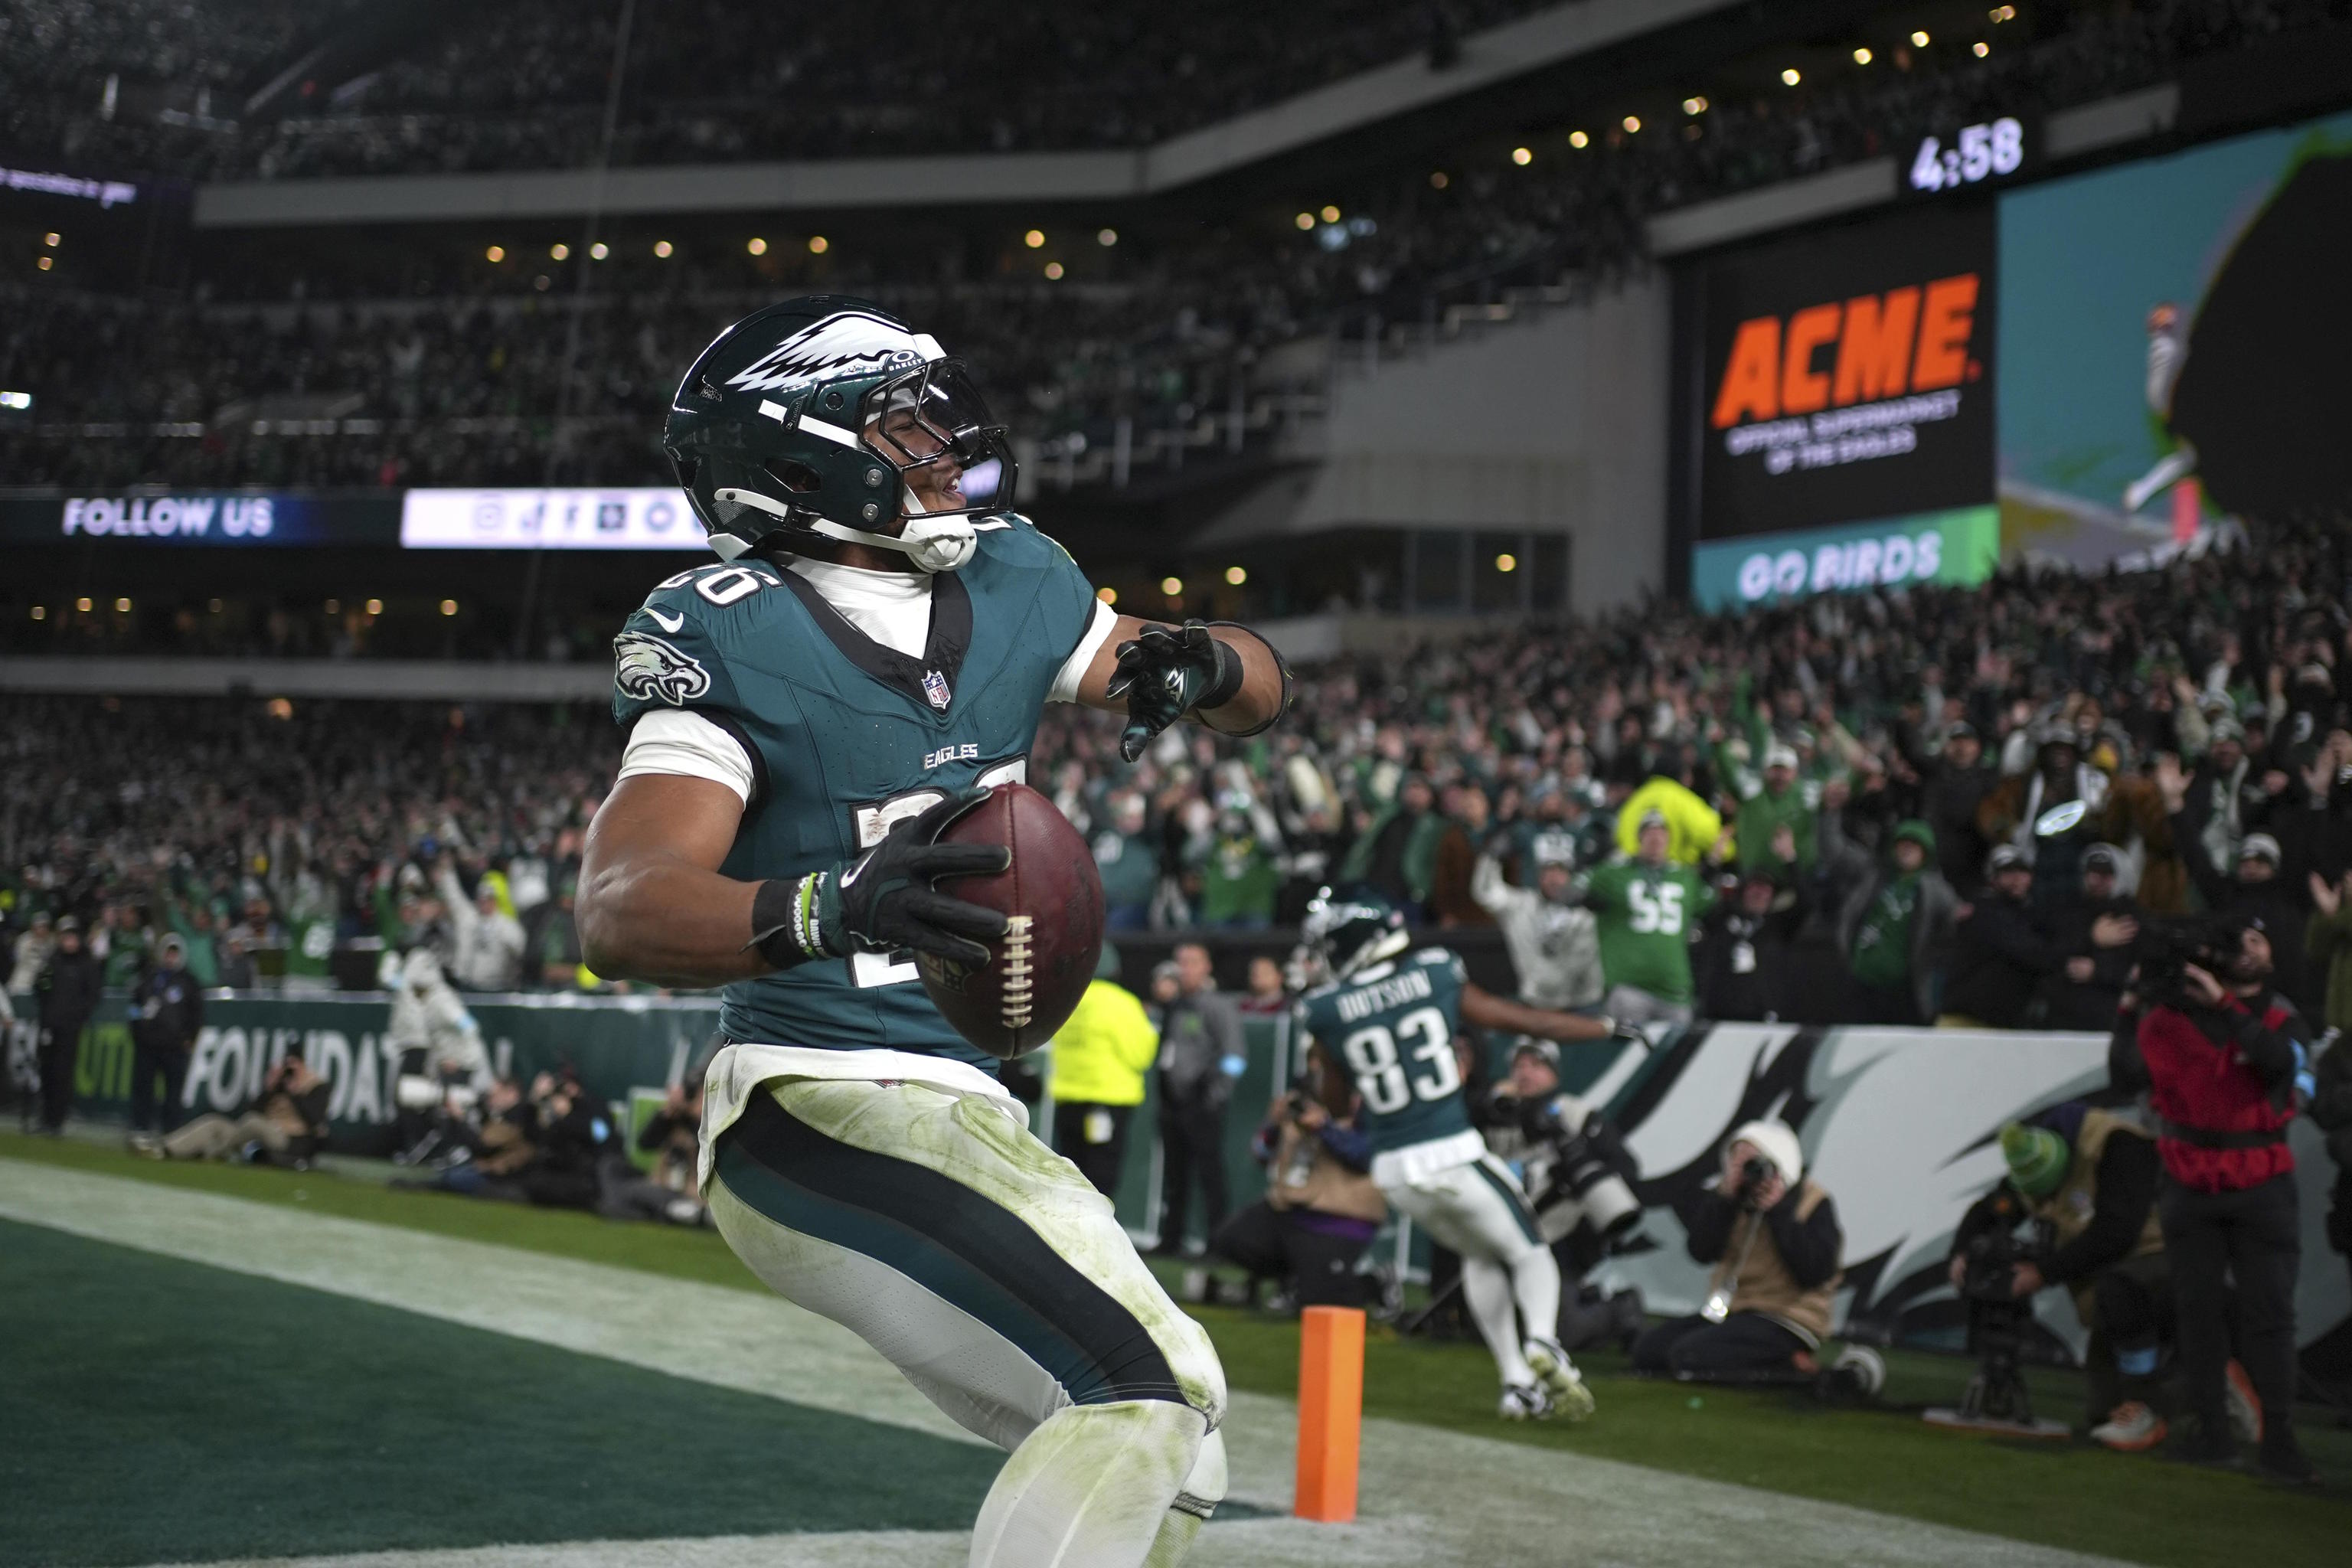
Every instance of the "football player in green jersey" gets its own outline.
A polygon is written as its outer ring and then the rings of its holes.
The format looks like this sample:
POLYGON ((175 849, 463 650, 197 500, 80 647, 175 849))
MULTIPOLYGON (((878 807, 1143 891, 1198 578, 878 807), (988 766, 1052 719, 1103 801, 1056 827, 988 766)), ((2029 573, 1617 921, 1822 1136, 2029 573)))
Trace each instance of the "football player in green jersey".
POLYGON ((1125 714, 1128 757, 1180 718, 1235 736, 1260 732, 1281 716, 1288 677, 1270 646, 1238 626, 1150 626, 1110 612, 1061 547, 1011 511, 1013 458, 962 367, 934 341, 864 301, 814 297, 763 309, 719 337, 688 372, 675 397, 664 446, 721 563, 661 583, 616 637, 616 716, 630 731, 619 779, 590 829, 576 905, 586 961, 600 974, 724 988, 721 1049, 707 1075, 699 1177, 715 1222, 746 1265, 780 1293, 859 1332, 953 1419, 1013 1452, 979 1514, 970 1560, 976 1566, 1174 1564, 1223 1491, 1223 1373, 1203 1331, 1168 1300, 1093 1185, 1036 1139, 987 1058, 949 1028, 917 982, 915 952, 982 963, 1003 918, 932 887, 934 878, 1003 869, 1004 848, 935 843, 941 829, 998 782, 1020 780, 1045 702, 1076 700, 1125 714))
POLYGON ((1512 1173, 1491 1154, 1469 1120, 1454 1040, 1460 1024, 1565 1042, 1606 1038, 1618 1032, 1614 1021, 1534 1008, 1493 995, 1468 981, 1460 957, 1441 947, 1413 950, 1401 913, 1386 899, 1365 890, 1335 896, 1327 889, 1310 906, 1303 932, 1319 984, 1301 996, 1297 1026, 1332 1071, 1344 1074, 1362 1100, 1373 1153, 1370 1173, 1390 1204, 1463 1258, 1463 1292, 1474 1321, 1497 1364, 1502 1383, 1499 1413, 1507 1419, 1590 1416, 1595 1401, 1557 1339, 1561 1277, 1527 1198, 1512 1173))

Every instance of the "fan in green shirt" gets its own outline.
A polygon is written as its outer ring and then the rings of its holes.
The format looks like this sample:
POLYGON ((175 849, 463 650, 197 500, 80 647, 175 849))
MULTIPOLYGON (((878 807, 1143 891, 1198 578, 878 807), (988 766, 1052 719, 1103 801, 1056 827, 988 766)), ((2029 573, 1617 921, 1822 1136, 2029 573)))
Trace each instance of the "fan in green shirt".
POLYGON ((1612 1016, 1637 1021, 1665 1017, 1686 1022, 1695 990, 1689 954, 1691 932, 1716 898, 1713 886, 1692 867, 1667 858, 1670 833, 1663 814, 1652 813, 1639 824, 1637 854, 1596 868, 1585 881, 1585 900, 1595 914, 1603 973, 1610 989, 1604 1005, 1612 1016))

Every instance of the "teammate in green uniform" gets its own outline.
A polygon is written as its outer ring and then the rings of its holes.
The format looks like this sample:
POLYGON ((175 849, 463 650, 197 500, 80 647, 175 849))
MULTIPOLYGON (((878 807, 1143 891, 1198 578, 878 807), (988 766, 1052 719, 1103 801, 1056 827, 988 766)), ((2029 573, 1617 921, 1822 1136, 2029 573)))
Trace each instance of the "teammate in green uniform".
POLYGON ((1240 628, 1151 626, 1112 614, 1060 547, 1013 512, 1011 451, 961 367, 931 340, 864 301, 816 297, 763 309, 719 337, 684 376, 664 442, 720 563, 682 573, 658 585, 616 638, 615 714, 631 730, 619 780, 589 832, 576 907, 587 963, 600 974, 725 988, 719 1051, 707 1079, 699 1176, 715 1222, 745 1263, 780 1293, 861 1333, 947 1414, 1013 1454, 982 1509, 969 1561, 989 1566, 1175 1563, 1223 1491, 1223 1373, 1203 1332, 1160 1291, 1103 1199, 1074 1167, 1035 1140, 988 1058, 950 1030, 916 982, 915 952, 982 963, 1003 918, 933 889, 932 879, 1003 869, 1003 847, 937 844, 939 832, 996 783, 1021 779, 1044 703, 1072 700, 1126 713, 1129 757, 1181 717, 1233 735, 1262 731, 1282 712, 1288 678, 1268 645, 1240 628))
POLYGON ((1639 824, 1636 855, 1618 858, 1594 868, 1584 883, 1584 899, 1595 912, 1603 973, 1608 988, 1602 1005, 1609 1014, 1633 1023, 1691 1021, 1695 988, 1689 953, 1690 935, 1717 896, 1711 884, 1693 868, 1668 858, 1671 831, 1663 813, 1651 812, 1639 824))
POLYGON ((1499 1413, 1507 1419, 1590 1416, 1594 1399, 1556 1339, 1561 1282, 1557 1266, 1516 1177, 1488 1152, 1469 1121, 1454 1040, 1460 1024, 1561 1041, 1605 1038, 1617 1032, 1613 1021, 1533 1008, 1492 995, 1468 981, 1461 959, 1443 947, 1412 951, 1401 912, 1383 897, 1365 890, 1335 897, 1328 889, 1311 904, 1303 934, 1323 983, 1304 994, 1297 1007, 1298 1026, 1330 1070, 1345 1075, 1361 1100, 1373 1154, 1370 1173, 1390 1204, 1463 1258, 1464 1297, 1502 1377, 1499 1413))

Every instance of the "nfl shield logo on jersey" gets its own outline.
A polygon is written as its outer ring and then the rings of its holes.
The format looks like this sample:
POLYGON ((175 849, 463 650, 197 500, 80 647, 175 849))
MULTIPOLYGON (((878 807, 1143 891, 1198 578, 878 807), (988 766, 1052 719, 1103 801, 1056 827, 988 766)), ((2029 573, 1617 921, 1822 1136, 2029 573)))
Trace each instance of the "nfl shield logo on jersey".
POLYGON ((927 698, 935 710, 945 711, 950 704, 951 696, 949 684, 943 674, 937 670, 925 670, 922 679, 922 687, 927 698))

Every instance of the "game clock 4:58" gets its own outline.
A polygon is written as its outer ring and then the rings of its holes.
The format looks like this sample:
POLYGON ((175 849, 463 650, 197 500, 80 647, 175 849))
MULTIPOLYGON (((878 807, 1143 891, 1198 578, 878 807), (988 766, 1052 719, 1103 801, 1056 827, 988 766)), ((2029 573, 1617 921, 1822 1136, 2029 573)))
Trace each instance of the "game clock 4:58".
POLYGON ((1934 133, 1922 137, 1909 159, 1906 184, 1910 192, 1921 195, 1955 191, 2011 178, 2024 169, 2029 158, 2027 127, 2019 118, 2005 116, 1982 123, 1965 126, 1948 138, 1934 133))

